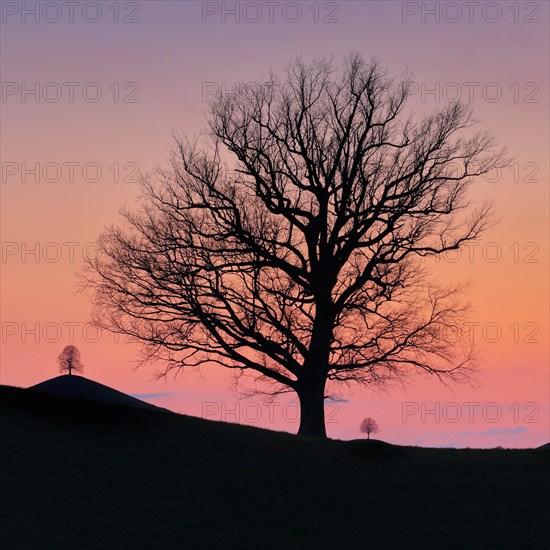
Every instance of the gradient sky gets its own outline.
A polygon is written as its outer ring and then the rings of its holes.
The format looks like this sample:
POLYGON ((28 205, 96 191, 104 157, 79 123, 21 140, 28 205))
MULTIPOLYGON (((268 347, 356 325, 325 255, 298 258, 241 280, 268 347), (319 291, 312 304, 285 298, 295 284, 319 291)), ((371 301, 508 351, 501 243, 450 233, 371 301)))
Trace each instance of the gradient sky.
POLYGON ((289 398, 268 409, 259 401, 239 400, 229 391, 230 375, 224 370, 208 367, 172 380, 154 381, 152 367, 134 371, 137 349, 87 325, 90 313, 89 297, 75 293, 75 276, 83 254, 93 253, 93 241, 106 225, 119 221, 119 208, 134 205, 139 190, 132 172, 146 172, 166 162, 174 131, 193 136, 203 128, 209 90, 232 90, 236 83, 258 80, 272 68, 279 74, 287 62, 300 54, 307 60, 331 53, 338 62, 351 50, 378 56, 396 78, 405 70, 412 72, 417 91, 410 102, 418 111, 431 111, 460 95, 473 106, 476 116, 507 146, 517 165, 472 186, 473 199, 492 198, 499 223, 477 246, 433 264, 434 273, 443 281, 474 280, 469 299, 474 307, 472 336, 484 353, 478 388, 455 386, 451 391, 433 380, 419 379, 409 388, 376 395, 364 388, 342 394, 343 401, 327 404, 328 436, 345 439, 359 437, 358 426, 365 415, 376 418, 382 430, 380 437, 394 443, 442 446, 535 446, 549 441, 548 243, 549 225, 549 2, 383 2, 368 1, 306 2, 201 2, 200 1, 78 2, 71 8, 62 2, 3 2, 0 31, 1 121, 1 326, 0 383, 25 387, 56 375, 56 357, 69 342, 79 347, 88 377, 182 413, 297 431, 296 406, 289 398))

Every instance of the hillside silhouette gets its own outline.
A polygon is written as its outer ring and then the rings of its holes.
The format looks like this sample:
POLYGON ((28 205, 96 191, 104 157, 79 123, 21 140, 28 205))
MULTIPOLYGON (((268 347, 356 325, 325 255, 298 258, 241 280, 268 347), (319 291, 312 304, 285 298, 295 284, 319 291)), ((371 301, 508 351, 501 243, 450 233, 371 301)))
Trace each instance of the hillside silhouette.
POLYGON ((320 439, 189 417, 167 411, 94 401, 0 386, 0 527, 3 548, 164 548, 236 549, 481 548, 542 548, 550 535, 548 450, 486 450, 428 449, 390 445, 375 440, 346 442, 320 439))
POLYGON ((135 407, 151 409, 159 409, 156 406, 140 400, 107 386, 91 380, 82 376, 70 375, 66 374, 50 379, 35 385, 29 388, 30 390, 48 393, 63 396, 72 397, 106 403, 135 407))

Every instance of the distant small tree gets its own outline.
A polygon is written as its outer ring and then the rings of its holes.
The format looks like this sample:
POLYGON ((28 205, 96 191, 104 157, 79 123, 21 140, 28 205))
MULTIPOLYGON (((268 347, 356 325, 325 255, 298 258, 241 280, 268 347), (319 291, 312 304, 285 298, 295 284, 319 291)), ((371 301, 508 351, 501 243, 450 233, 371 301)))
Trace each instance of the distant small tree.
POLYGON ((362 422, 360 428, 360 433, 367 433, 367 439, 370 439, 370 433, 375 434, 380 432, 380 428, 375 420, 367 416, 362 422))
POLYGON ((84 366, 81 362, 80 353, 77 347, 73 345, 69 345, 64 348, 62 352, 58 357, 57 362, 59 366, 60 372, 68 372, 69 375, 71 375, 73 370, 82 374, 84 366))

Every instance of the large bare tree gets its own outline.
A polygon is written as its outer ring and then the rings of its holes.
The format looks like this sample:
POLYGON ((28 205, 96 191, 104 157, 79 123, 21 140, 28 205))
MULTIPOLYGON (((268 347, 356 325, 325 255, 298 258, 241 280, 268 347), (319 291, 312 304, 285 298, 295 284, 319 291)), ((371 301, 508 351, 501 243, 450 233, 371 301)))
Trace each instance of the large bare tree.
POLYGON ((466 192, 473 179, 504 163, 503 151, 495 151, 491 134, 472 130, 475 122, 468 107, 458 102, 418 118, 406 109, 410 85, 406 75, 397 81, 389 78, 377 60, 368 61, 355 52, 339 67, 326 57, 307 64, 300 60, 290 63, 282 80, 273 75, 265 82, 242 86, 231 96, 220 96, 210 104, 208 131, 195 142, 177 138, 169 167, 144 179, 141 210, 124 213, 126 224, 108 229, 99 239, 99 254, 89 261, 86 278, 93 291, 98 325, 143 342, 147 359, 165 360, 163 373, 201 364, 219 364, 272 385, 264 386, 270 394, 295 391, 301 404, 300 434, 325 435, 324 399, 339 383, 386 384, 415 372, 434 374, 444 381, 466 378, 473 364, 472 351, 463 337, 460 289, 436 285, 426 277, 421 257, 440 254, 477 238, 489 223, 490 206, 486 203, 471 207, 466 192), (231 158, 235 169, 227 169, 231 158))

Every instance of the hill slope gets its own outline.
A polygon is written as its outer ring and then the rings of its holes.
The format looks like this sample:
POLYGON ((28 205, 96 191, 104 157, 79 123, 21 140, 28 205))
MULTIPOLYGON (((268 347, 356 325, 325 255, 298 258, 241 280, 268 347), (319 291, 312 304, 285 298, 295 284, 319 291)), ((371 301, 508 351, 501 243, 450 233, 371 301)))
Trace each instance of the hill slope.
POLYGON ((86 378, 82 376, 72 375, 61 375, 30 387, 31 390, 49 393, 62 396, 74 397, 106 403, 152 409, 159 409, 154 405, 150 404, 130 396, 112 388, 86 378))
POLYGON ((300 438, 287 434, 181 416, 174 413, 95 403, 0 386, 0 530, 3 548, 96 548, 229 549, 490 548, 541 548, 550 535, 550 520, 547 502, 550 486, 548 450, 471 450, 410 448, 365 441, 346 442, 300 438))

